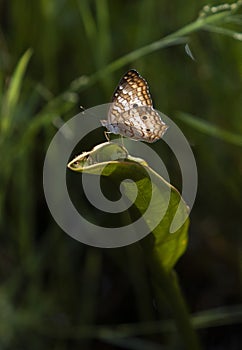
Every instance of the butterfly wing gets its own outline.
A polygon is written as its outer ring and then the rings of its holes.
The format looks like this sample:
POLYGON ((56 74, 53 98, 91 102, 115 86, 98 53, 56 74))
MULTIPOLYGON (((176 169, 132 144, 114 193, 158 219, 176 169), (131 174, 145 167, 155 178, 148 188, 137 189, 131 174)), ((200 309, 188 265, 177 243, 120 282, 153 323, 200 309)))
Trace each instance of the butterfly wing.
POLYGON ((142 140, 147 142, 152 143, 162 138, 168 127, 161 119, 157 111, 154 110, 153 107, 147 106, 143 106, 131 109, 123 113, 123 121, 121 122, 110 124, 114 131, 109 131, 120 134, 126 137, 132 138, 134 140, 142 140))
POLYGON ((135 140, 142 140, 148 142, 154 142, 161 138, 167 128, 166 124, 161 119, 158 113, 153 108, 152 100, 147 82, 140 75, 136 70, 132 69, 127 72, 122 78, 113 94, 112 103, 108 115, 108 119, 101 121, 102 125, 106 127, 109 131, 115 134, 120 134, 124 136, 129 137, 135 140))
POLYGON ((136 70, 131 69, 123 76, 114 92, 112 99, 112 104, 109 111, 108 118, 108 122, 109 124, 121 122, 123 121, 122 114, 130 109, 142 106, 152 106, 152 101, 149 90, 147 82, 142 78, 136 70))

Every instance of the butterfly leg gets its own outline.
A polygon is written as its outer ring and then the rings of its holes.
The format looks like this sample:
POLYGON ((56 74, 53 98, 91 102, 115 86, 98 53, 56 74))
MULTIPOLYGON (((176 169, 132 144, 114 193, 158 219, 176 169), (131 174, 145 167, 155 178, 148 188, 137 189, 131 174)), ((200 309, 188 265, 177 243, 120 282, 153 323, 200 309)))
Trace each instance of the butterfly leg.
POLYGON ((104 131, 104 134, 108 142, 110 142, 110 137, 107 135, 111 133, 107 131, 104 131))
POLYGON ((124 146, 124 138, 121 134, 121 140, 123 148, 124 146))

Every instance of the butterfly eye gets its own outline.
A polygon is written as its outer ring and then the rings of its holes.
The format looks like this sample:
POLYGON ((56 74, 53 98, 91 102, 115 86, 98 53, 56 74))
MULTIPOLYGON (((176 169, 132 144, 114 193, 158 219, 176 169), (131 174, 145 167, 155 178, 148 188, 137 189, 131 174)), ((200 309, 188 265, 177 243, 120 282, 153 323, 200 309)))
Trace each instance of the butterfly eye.
POLYGON ((133 108, 135 108, 139 106, 137 104, 133 104, 133 108))

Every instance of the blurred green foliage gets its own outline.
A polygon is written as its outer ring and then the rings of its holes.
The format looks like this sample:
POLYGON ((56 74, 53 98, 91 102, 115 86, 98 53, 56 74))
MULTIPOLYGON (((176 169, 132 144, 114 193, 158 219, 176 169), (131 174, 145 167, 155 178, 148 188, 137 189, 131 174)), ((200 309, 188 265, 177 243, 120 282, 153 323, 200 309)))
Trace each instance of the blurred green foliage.
MULTIPOLYGON (((87 247, 73 240, 58 228, 48 210, 42 189, 42 169, 46 150, 57 126, 80 111, 79 106, 89 107, 108 102, 119 79, 128 68, 135 68, 148 80, 156 108, 173 118, 189 140, 197 160, 199 183, 197 199, 191 215, 190 245, 187 252, 176 267, 191 311, 207 310, 206 320, 194 322, 196 327, 206 329, 201 334, 203 348, 240 349, 242 341, 238 326, 241 321, 241 307, 233 306, 241 303, 242 252, 241 225, 241 186, 242 166, 241 149, 242 121, 241 87, 242 77, 241 11, 228 6, 221 7, 216 22, 213 17, 208 26, 200 23, 184 31, 188 23, 193 24, 206 2, 137 0, 133 1, 82 0, 70 1, 4 1, 0 2, 1 29, 0 36, 0 99, 1 103, 0 136, 1 167, 0 178, 0 274, 1 278, 0 297, 0 348, 5 349, 113 349, 117 348, 142 349, 156 349, 158 344, 167 344, 169 349, 175 349, 179 340, 172 329, 155 323, 157 319, 167 319, 171 314, 166 302, 162 301, 163 314, 159 314, 153 300, 153 292, 143 259, 134 246, 112 250, 104 250, 87 247), (130 329, 128 325, 112 336, 112 328, 104 328, 100 325, 139 322, 144 321, 147 328, 138 328, 126 339, 130 329), (187 42, 195 60, 191 59, 184 49, 187 42), (167 42, 159 40, 172 33, 177 34, 167 42), (220 327, 208 329, 215 317, 220 327), (157 41, 162 45, 156 50, 151 44, 157 41), (226 326, 232 318, 234 326, 226 326)), ((180 173, 168 151, 164 155, 172 181, 179 189, 180 173)), ((96 144, 105 140, 101 130, 94 139, 85 139, 79 146, 81 151, 90 149, 96 144)), ((201 20, 205 21, 214 14, 213 7, 205 7, 201 20)), ((73 178, 73 187, 79 180, 73 178)), ((219 1, 213 1, 214 7, 219 1)))

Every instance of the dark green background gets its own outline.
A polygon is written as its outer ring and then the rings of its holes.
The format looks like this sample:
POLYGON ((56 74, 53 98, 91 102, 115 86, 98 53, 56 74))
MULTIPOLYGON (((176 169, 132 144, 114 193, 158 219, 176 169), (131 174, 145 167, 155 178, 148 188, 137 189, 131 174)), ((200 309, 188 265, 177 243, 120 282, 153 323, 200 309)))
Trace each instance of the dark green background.
MULTIPOLYGON (((159 318, 151 295, 152 291, 141 263, 137 263, 131 247, 109 250, 88 247, 72 239, 59 229, 48 210, 42 189, 42 168, 46 150, 56 131, 56 123, 67 120, 80 111, 79 106, 87 108, 110 101, 112 93, 122 75, 130 68, 136 68, 148 81, 156 108, 171 117, 179 126, 189 141, 196 157, 199 180, 197 199, 191 214, 190 237, 188 250, 175 267, 191 313, 209 309, 208 315, 211 319, 217 306, 232 311, 230 321, 236 313, 238 319, 231 325, 221 317, 220 326, 210 328, 205 324, 199 333, 205 349, 240 349, 242 342, 239 329, 242 316, 238 312, 241 299, 242 234, 241 229, 241 182, 242 170, 241 145, 235 144, 223 136, 215 137, 207 126, 205 133, 201 128, 192 126, 182 118, 180 112, 189 113, 220 129, 242 136, 242 106, 241 102, 242 50, 241 42, 231 37, 206 31, 198 31, 188 36, 183 44, 173 46, 144 55, 127 65, 121 65, 105 74, 105 67, 116 59, 138 48, 156 41, 195 20, 206 1, 104 1, 40 1, 0 1, 1 30, 0 35, 0 61, 1 103, 6 96, 10 79, 19 60, 28 48, 33 50, 21 88, 19 99, 13 112, 13 124, 8 134, 1 133, 1 154, 0 279, 0 349, 116 349, 123 348, 98 340, 96 328, 86 330, 81 327, 155 320, 159 318), (82 77, 92 77, 96 71, 103 72, 92 84, 82 77), (195 59, 191 59, 184 51, 187 41, 195 59), (84 79, 81 85, 75 80, 80 77, 84 79)), ((179 188, 181 180, 176 160, 169 160, 169 150, 166 150, 165 157, 172 181, 179 188)), ((101 127, 97 135, 85 139, 79 147, 79 152, 90 149, 99 142, 105 141, 101 127)), ((142 344, 146 350, 147 340, 162 344, 168 342, 168 349, 174 348, 166 337, 155 332, 156 336, 144 336, 142 344)), ((241 32, 241 16, 236 23, 221 23, 222 27, 241 32)), ((79 174, 70 175, 74 190, 79 182, 79 174)), ((170 317, 165 304, 163 319, 170 317)), ((153 148, 159 149, 158 142, 153 148)), ((135 348, 128 344, 129 349, 135 348)))

